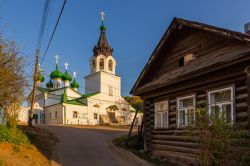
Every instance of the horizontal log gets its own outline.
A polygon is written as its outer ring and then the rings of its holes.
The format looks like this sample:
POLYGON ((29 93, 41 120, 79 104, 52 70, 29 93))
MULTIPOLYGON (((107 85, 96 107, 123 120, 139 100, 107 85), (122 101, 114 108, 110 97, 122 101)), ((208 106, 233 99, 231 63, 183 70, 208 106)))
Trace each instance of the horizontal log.
POLYGON ((163 145, 155 144, 154 144, 149 145, 153 148, 151 149, 163 150, 175 152, 187 153, 190 154, 190 153, 193 154, 199 154, 200 152, 200 150, 198 149, 189 148, 174 146, 163 145))
POLYGON ((176 114, 176 111, 172 112, 169 112, 169 116, 171 117, 176 116, 177 112, 176 114))
POLYGON ((176 103, 176 99, 171 99, 173 100, 169 100, 169 104, 176 103))
POLYGON ((154 144, 165 145, 173 146, 182 147, 196 149, 200 147, 200 144, 191 142, 184 142, 170 141, 154 140, 152 140, 153 145, 154 144))
POLYGON ((176 118, 174 117, 175 118, 170 118, 169 121, 171 123, 176 123, 176 118))
POLYGON ((199 98, 206 98, 207 94, 206 93, 204 94, 200 94, 195 97, 199 98))
POLYGON ((243 94, 236 95, 236 100, 240 100, 247 99, 248 98, 248 94, 247 93, 243 93, 243 94))
POLYGON ((241 103, 236 103, 236 110, 239 109, 243 108, 247 108, 248 107, 247 102, 239 102, 241 103))
POLYGON ((166 158, 168 160, 178 164, 179 165, 195 165, 196 163, 196 156, 192 154, 177 152, 167 151, 163 150, 151 149, 151 147, 149 147, 149 150, 152 155, 166 158))
POLYGON ((186 136, 172 135, 152 135, 152 139, 157 140, 162 140, 171 141, 186 142, 193 142, 194 140, 194 138, 190 136, 186 136))
POLYGON ((248 118, 249 115, 248 112, 237 112, 236 117, 239 118, 248 118))
POLYGON ((247 86, 243 86, 239 87, 236 87, 236 92, 245 91, 247 90, 247 86))

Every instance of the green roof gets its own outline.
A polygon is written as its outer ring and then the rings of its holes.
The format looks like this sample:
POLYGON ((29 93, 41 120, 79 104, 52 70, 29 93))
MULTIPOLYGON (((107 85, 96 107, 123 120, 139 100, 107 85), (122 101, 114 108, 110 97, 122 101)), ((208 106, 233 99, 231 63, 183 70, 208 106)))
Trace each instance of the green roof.
POLYGON ((46 85, 47 88, 49 89, 53 88, 53 83, 51 79, 50 80, 46 85))
POLYGON ((73 81, 70 85, 72 89, 73 88, 79 88, 79 84, 77 83, 75 77, 73 81))
POLYGON ((37 79, 36 80, 41 82, 41 84, 44 80, 44 77, 39 70, 37 77, 37 79))
POLYGON ((69 74, 67 70, 66 70, 63 76, 62 77, 62 78, 65 82, 65 80, 71 81, 72 79, 71 75, 69 74))
POLYGON ((37 89, 43 92, 45 92, 43 93, 50 91, 46 88, 41 87, 37 87, 37 89))
POLYGON ((50 76, 52 79, 57 78, 62 79, 63 75, 63 73, 59 71, 58 66, 58 64, 56 64, 56 69, 52 72, 51 72, 50 76))
POLYGON ((78 105, 87 106, 86 104, 82 102, 77 99, 72 99, 74 100, 69 100, 66 102, 62 102, 68 104, 78 105))
POLYGON ((88 98, 96 95, 100 93, 98 92, 94 93, 88 94, 83 94, 81 98, 88 98))

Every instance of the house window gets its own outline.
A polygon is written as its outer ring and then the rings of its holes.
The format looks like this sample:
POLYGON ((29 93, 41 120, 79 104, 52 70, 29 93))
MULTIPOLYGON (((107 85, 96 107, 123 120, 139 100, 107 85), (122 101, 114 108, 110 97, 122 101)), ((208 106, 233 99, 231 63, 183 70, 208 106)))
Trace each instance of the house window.
POLYGON ((164 102, 155 103, 155 128, 167 128, 168 126, 168 101, 164 101, 164 102))
POLYGON ((49 113, 49 117, 51 120, 52 116, 52 115, 53 114, 49 113))
POLYGON ((104 70, 104 59, 101 58, 99 62, 99 68, 100 70, 104 70))
POLYGON ((193 60, 195 59, 195 57, 193 53, 189 53, 191 54, 188 54, 182 57, 181 58, 179 61, 179 67, 181 67, 187 64, 193 60))
POLYGON ((112 71, 113 71, 113 61, 111 60, 109 60, 108 65, 109 70, 112 71))
POLYGON ((113 89, 110 85, 109 88, 109 96, 113 96, 113 89))
POLYGON ((179 98, 177 100, 178 118, 178 127, 183 127, 191 125, 193 125, 195 120, 195 96, 193 95, 191 96, 190 96, 179 98))
POLYGON ((74 111, 73 114, 73 118, 77 118, 78 116, 78 115, 77 111, 74 111))
POLYGON ((57 110, 55 113, 55 118, 57 118, 57 110))
POLYGON ((233 87, 231 87, 227 88, 213 91, 209 91, 208 94, 209 115, 210 116, 218 117, 223 119, 227 123, 233 123, 233 99, 234 101, 233 94, 233 87))
POLYGON ((98 119, 98 117, 97 113, 94 113, 94 119, 98 119))

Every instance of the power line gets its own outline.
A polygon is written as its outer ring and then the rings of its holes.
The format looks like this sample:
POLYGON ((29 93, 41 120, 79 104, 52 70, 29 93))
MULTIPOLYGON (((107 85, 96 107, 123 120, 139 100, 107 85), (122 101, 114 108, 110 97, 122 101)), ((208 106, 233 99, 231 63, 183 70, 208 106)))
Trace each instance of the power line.
POLYGON ((42 15, 40 28, 39 37, 38 35, 37 49, 39 50, 41 46, 41 44, 43 37, 45 29, 45 24, 46 26, 49 11, 51 2, 51 0, 46 0, 44 3, 43 13, 42 15))
POLYGON ((62 6, 61 10, 56 23, 52 34, 48 44, 45 52, 42 59, 40 64, 42 64, 45 57, 49 48, 55 33, 58 25, 63 12, 64 8, 66 4, 67 0, 64 0, 64 2, 62 6))

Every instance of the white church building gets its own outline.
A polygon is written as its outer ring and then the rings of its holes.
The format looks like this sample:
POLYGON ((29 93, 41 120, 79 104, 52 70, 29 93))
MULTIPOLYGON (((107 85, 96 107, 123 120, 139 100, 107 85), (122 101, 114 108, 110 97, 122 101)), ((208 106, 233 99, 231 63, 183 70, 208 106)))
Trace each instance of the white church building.
POLYGON ((65 73, 60 72, 58 66, 58 56, 56 56, 56 68, 50 75, 50 81, 46 84, 46 88, 41 86, 41 84, 44 80, 40 70, 39 70, 35 100, 35 106, 34 104, 36 119, 37 123, 54 124, 76 124, 83 125, 116 124, 126 125, 131 124, 132 119, 131 112, 132 108, 121 95, 121 78, 116 73, 116 61, 112 55, 113 50, 108 43, 105 33, 106 29, 104 25, 104 20, 102 17, 102 24, 100 28, 101 33, 97 44, 93 50, 93 55, 90 59, 90 74, 85 77, 85 95, 78 92, 79 85, 76 79, 75 72, 73 80, 68 71, 68 63, 65 64, 66 68, 65 73))

